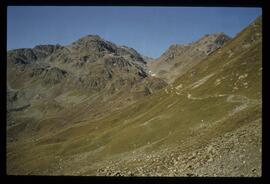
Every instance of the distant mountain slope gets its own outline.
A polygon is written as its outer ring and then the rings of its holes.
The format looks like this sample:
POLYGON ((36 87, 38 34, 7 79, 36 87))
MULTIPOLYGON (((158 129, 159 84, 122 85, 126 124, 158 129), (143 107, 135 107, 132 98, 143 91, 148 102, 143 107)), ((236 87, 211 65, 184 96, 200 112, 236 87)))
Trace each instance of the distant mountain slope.
MULTIPOLYGON (((199 62, 168 86, 150 95, 144 96, 132 104, 120 110, 99 118, 91 116, 68 127, 62 127, 70 117, 65 118, 69 113, 80 114, 76 110, 68 112, 64 115, 48 119, 36 123, 39 133, 47 129, 51 132, 41 137, 33 137, 28 134, 29 139, 9 142, 7 146, 7 174, 61 175, 110 175, 117 176, 121 175, 130 176, 241 176, 261 176, 261 148, 262 76, 262 43, 261 16, 234 38, 218 50, 199 62), (53 132, 50 125, 57 122, 59 131, 53 132)), ((8 128, 8 135, 16 135, 25 125, 21 124, 16 127, 8 128)), ((54 100, 63 100, 63 94, 54 100)), ((14 92, 11 85, 10 92, 14 92)))
POLYGON ((175 44, 170 46, 165 53, 162 54, 161 57, 150 63, 149 67, 152 73, 161 78, 162 78, 168 82, 173 82, 176 78, 181 76, 188 70, 197 64, 203 59, 205 58, 213 52, 223 46, 226 42, 230 40, 228 36, 223 33, 214 33, 216 34, 206 35, 197 41, 186 45, 179 45, 175 44))

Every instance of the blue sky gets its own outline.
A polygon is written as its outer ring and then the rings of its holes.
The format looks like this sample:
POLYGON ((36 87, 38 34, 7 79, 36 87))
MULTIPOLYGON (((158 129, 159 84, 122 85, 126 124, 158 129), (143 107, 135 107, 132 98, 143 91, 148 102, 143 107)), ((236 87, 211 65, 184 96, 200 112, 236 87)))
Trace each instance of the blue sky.
POLYGON ((111 41, 119 45, 125 45, 133 48, 144 55, 152 57, 159 57, 172 43, 185 44, 196 40, 204 35, 219 32, 223 32, 232 37, 234 36, 254 20, 258 16, 262 14, 261 9, 257 8, 218 7, 67 7, 49 7, 43 6, 37 7, 9 6, 7 19, 7 46, 8 50, 18 48, 31 48, 39 44, 56 44, 67 45, 83 36, 91 34, 96 34, 107 40, 111 41))

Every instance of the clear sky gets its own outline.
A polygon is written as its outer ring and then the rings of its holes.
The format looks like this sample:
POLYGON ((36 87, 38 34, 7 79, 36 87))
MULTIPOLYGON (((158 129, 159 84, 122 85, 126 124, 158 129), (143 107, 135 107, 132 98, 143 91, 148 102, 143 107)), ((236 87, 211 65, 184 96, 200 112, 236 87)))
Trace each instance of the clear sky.
POLYGON ((18 48, 31 48, 39 44, 56 44, 67 45, 83 36, 91 34, 95 34, 99 35, 103 38, 119 45, 125 45, 134 48, 141 54, 155 58, 160 56, 172 43, 183 44, 189 43, 198 39, 204 35, 219 32, 223 32, 232 37, 253 21, 256 17, 262 14, 261 8, 211 7, 115 7, 50 7, 42 6, 36 7, 16 6, 9 6, 7 19, 7 46, 8 50, 18 48))

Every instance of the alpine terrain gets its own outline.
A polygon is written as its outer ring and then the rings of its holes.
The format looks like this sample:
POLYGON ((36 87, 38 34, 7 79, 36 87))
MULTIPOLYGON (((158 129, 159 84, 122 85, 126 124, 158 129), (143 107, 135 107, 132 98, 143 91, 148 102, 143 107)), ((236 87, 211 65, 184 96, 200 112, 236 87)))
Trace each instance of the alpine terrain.
POLYGON ((151 62, 149 66, 152 75, 162 78, 171 83, 177 78, 184 74, 187 71, 194 66, 203 59, 205 58, 213 52, 223 46, 226 42, 230 40, 230 37, 229 37, 223 33, 214 33, 216 34, 206 35, 197 41, 186 45, 182 45, 174 44, 169 47, 165 53, 161 55, 161 57, 151 62))
POLYGON ((75 175, 98 176, 261 176, 262 106, 262 20, 260 16, 232 39, 223 33, 208 34, 196 41, 187 45, 172 45, 158 60, 142 56, 134 49, 109 42, 96 35, 88 35, 66 46, 56 45, 39 45, 32 48, 11 50, 7 52, 7 175, 75 175))

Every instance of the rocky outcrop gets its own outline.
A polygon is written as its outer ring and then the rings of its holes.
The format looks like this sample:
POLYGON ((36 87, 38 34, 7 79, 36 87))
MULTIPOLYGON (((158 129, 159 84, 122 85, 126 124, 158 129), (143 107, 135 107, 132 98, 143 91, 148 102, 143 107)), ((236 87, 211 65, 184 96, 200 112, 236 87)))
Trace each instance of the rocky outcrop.
POLYGON ((62 82, 67 75, 68 75, 67 71, 60 69, 56 67, 51 67, 53 68, 34 68, 30 74, 31 77, 35 77, 40 78, 46 83, 44 84, 56 84, 62 82))
POLYGON ((16 64, 30 64, 43 59, 47 57, 53 53, 61 49, 63 49, 63 47, 59 45, 37 45, 32 49, 28 48, 22 49, 17 49, 9 51, 8 52, 7 54, 8 60, 16 64))

